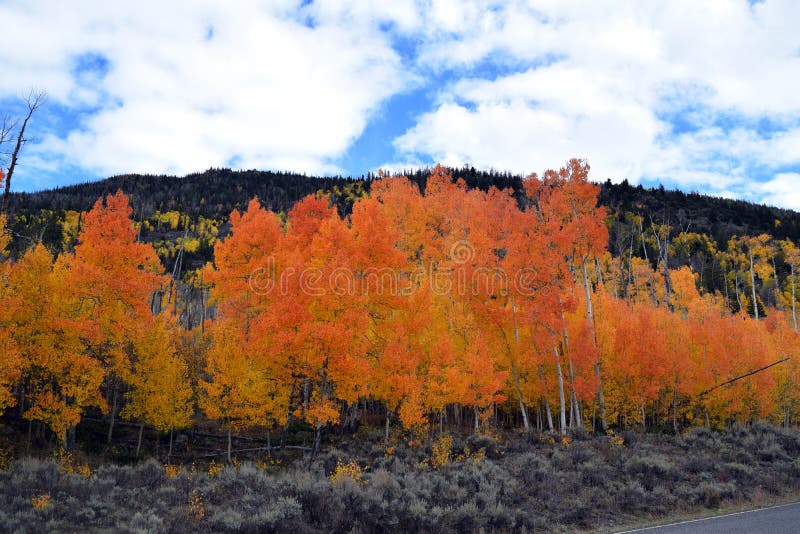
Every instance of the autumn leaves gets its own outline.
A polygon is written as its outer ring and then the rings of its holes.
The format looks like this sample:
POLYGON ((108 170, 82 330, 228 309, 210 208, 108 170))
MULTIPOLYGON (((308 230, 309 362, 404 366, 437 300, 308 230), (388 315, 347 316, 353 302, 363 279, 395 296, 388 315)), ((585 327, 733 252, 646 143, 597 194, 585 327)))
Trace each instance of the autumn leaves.
MULTIPOLYGON (((251 427, 279 428, 294 420, 304 420, 315 429, 315 449, 325 426, 354 418, 365 400, 385 407, 387 436, 392 425, 417 430, 465 420, 478 431, 502 413, 509 425, 555 430, 611 424, 663 425, 761 417, 785 418, 797 412, 799 372, 795 362, 754 376, 745 383, 699 395, 714 384, 797 351, 794 275, 800 256, 789 242, 784 247, 793 282, 781 298, 792 305, 757 316, 730 313, 723 295, 699 294, 693 271, 672 269, 660 259, 612 258, 606 251, 605 211, 597 206, 598 187, 588 181, 588 164, 574 159, 563 168, 526 179, 523 192, 469 189, 437 166, 422 188, 402 177, 385 177, 372 183, 370 196, 356 200, 351 214, 343 218, 324 195, 306 197, 285 214, 272 213, 253 198, 244 212, 231 213, 231 233, 215 245, 214 260, 198 276, 211 286, 208 318, 202 329, 183 331, 169 306, 156 305, 169 286, 152 247, 138 242, 127 200, 122 193, 102 199, 85 215, 74 251, 55 258, 40 244, 17 260, 0 263, 0 410, 15 406, 23 418, 43 422, 64 442, 89 407, 166 431, 189 426, 198 416, 214 420, 230 433, 251 427)), ((770 274, 766 240, 754 238, 731 243, 731 272, 748 274, 734 288, 742 310, 758 300, 751 283, 770 274)), ((702 239, 687 234, 669 244, 663 233, 665 251, 702 246, 702 239)))
POLYGON ((128 199, 121 193, 98 201, 86 217, 75 252, 55 258, 40 244, 32 248, 18 262, 4 262, 0 290, 2 335, 7 337, 3 352, 6 407, 17 404, 22 417, 44 423, 66 444, 71 430, 80 420, 85 409, 92 406, 108 411, 116 408, 116 398, 122 403, 123 390, 130 399, 124 413, 162 428, 188 422, 189 410, 187 390, 191 393, 190 383, 175 354, 174 321, 168 316, 154 318, 149 306, 149 297, 162 281, 161 264, 150 246, 136 242, 128 199), (164 396, 183 399, 183 405, 165 404, 164 396), (172 373, 172 384, 165 388, 163 383, 172 373))
POLYGON ((290 210, 285 224, 253 200, 244 214, 232 214, 232 233, 215 249, 215 265, 207 269, 206 280, 213 281, 212 298, 220 313, 210 332, 212 339, 207 378, 202 382, 208 405, 205 412, 232 427, 283 424, 291 417, 303 418, 317 428, 339 420, 342 411, 366 398, 387 406, 387 424, 394 419, 410 429, 441 417, 450 406, 466 406, 474 412, 475 426, 479 427, 508 396, 513 373, 513 396, 523 408, 540 398, 539 359, 562 341, 563 313, 574 308, 574 299, 559 295, 573 283, 571 269, 587 255, 602 248, 606 235, 596 205, 597 188, 586 181, 588 167, 577 161, 561 171, 530 180, 530 195, 522 200, 509 192, 468 190, 462 182, 454 183, 444 168, 435 168, 423 191, 404 178, 385 178, 372 185, 372 196, 356 202, 349 218, 343 220, 323 198, 307 198, 290 210), (258 281, 281 291, 252 291, 253 272, 265 277, 263 265, 269 265, 273 273, 302 273, 258 281), (302 274, 310 272, 323 283, 312 288, 302 274))

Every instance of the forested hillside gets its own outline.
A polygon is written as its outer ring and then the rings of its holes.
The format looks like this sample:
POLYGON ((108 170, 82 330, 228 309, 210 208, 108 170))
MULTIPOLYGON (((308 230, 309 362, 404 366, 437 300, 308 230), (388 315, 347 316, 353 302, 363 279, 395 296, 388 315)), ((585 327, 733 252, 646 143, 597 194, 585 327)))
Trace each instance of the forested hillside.
MULTIPOLYGON (((184 251, 182 264, 191 269, 199 267, 212 258, 214 241, 228 231, 227 221, 232 209, 244 210, 252 197, 258 197, 267 209, 286 214, 297 201, 310 194, 329 193, 341 215, 349 214, 354 202, 368 193, 376 175, 369 175, 357 178, 321 177, 263 171, 233 171, 229 169, 210 169, 204 172, 184 176, 123 175, 93 182, 33 193, 12 193, 10 204, 12 237, 11 250, 15 254, 40 240, 55 253, 72 247, 79 224, 78 213, 89 210, 97 199, 121 190, 129 197, 134 220, 141 223, 139 238, 154 245, 166 268, 172 271, 184 237, 190 245, 184 251)), ((800 240, 800 214, 794 211, 675 190, 655 189, 607 182, 601 184, 599 203, 608 209, 610 234, 609 249, 616 256, 630 245, 630 233, 625 227, 632 215, 642 217, 643 227, 650 227, 652 223, 669 225, 672 239, 682 231, 707 235, 719 250, 724 250, 731 236, 768 234, 777 239, 800 240)), ((468 187, 510 189, 521 203, 523 198, 523 177, 504 173, 479 171, 473 168, 447 169, 454 178, 464 180, 468 187)), ((432 169, 410 171, 406 177, 423 188, 432 169)), ((674 257, 675 265, 689 264, 687 257, 674 257)), ((710 290, 721 289, 721 284, 707 286, 710 290)), ((637 248, 632 254, 640 257, 644 253, 637 248)))
MULTIPOLYGON (((447 427, 549 429, 565 434, 571 429, 639 425, 677 429, 694 424, 719 425, 762 418, 788 425, 798 416, 797 312, 796 272, 800 255, 793 241, 766 234, 734 236, 724 243, 703 232, 704 212, 681 208, 681 195, 699 206, 702 197, 590 183, 587 163, 575 159, 564 168, 524 179, 462 171, 474 187, 441 166, 413 177, 376 177, 368 182, 311 179, 280 190, 287 212, 268 208, 274 201, 255 198, 226 218, 155 209, 155 200, 132 199, 121 191, 98 199, 89 212, 53 211, 60 241, 26 244, 19 227, 39 217, 24 202, 43 202, 49 193, 16 197, 11 227, 16 247, 3 264, 0 316, 4 341, 1 397, 8 418, 28 420, 69 446, 72 432, 88 413, 107 418, 109 443, 118 417, 169 432, 208 420, 231 434, 250 428, 285 429, 294 422, 311 425, 315 452, 326 428, 355 429, 368 412, 379 415, 388 436, 395 425, 409 432, 443 432, 447 427), (290 205, 292 197, 323 184, 328 186, 290 205), (597 203, 599 198, 620 207, 616 213, 597 203), (184 258, 209 259, 198 269, 184 258), (663 204, 661 219, 647 202, 663 204), (515 186, 499 190, 492 183, 515 186)), ((763 231, 767 212, 775 228, 791 227, 797 214, 754 206, 746 229, 763 231)), ((62 191, 56 206, 80 208, 62 191)), ((227 193, 218 189, 233 204, 245 192, 227 193)), ((178 206, 175 189, 163 188, 178 206)), ((157 178, 128 178, 135 184, 157 178)))

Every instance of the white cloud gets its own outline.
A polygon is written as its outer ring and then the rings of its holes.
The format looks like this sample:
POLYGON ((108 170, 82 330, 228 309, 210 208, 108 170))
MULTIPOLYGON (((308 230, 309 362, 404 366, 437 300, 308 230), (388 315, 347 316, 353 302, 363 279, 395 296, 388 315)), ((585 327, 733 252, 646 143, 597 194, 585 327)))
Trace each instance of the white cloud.
POLYGON ((409 152, 421 151, 449 164, 469 163, 481 167, 492 167, 526 173, 563 162, 574 156, 589 157, 596 176, 618 178, 635 177, 640 174, 642 165, 652 150, 656 137, 665 131, 664 125, 654 117, 645 104, 634 99, 620 100, 614 96, 624 89, 617 80, 598 73, 591 77, 591 73, 558 63, 491 81, 473 79, 463 80, 455 84, 439 108, 422 116, 417 125, 397 140, 398 149, 409 152))
MULTIPOLYGON (((105 2, 90 0, 73 2, 12 0, 0 3, 4 40, 15 45, 0 49, 0 97, 27 92, 30 87, 46 88, 55 102, 68 108, 99 107, 73 131, 45 136, 40 144, 28 146, 28 164, 18 177, 33 182, 33 170, 56 160, 106 174, 125 172, 184 173, 218 165, 286 169, 308 172, 341 172, 335 165, 391 95, 412 87, 435 94, 432 107, 421 111, 411 126, 393 141, 397 152, 385 159, 411 163, 432 161, 524 172, 557 166, 573 156, 587 157, 597 179, 659 180, 718 193, 769 194, 752 186, 753 174, 771 179, 800 163, 800 3, 790 0, 768 0, 752 5, 746 0, 679 0, 663 3, 538 0, 440 0, 317 0, 309 4, 295 0, 181 3, 145 1, 105 2), (103 79, 74 73, 76 59, 87 52, 108 58, 109 71, 103 79), (673 132, 675 115, 689 126, 673 132)), ((762 187, 782 187, 780 180, 762 187)))
POLYGON ((423 13, 418 3, 413 0, 395 0, 391 1, 379 0, 363 0, 350 2, 339 0, 317 0, 305 7, 304 12, 315 22, 327 25, 331 24, 359 29, 374 26, 378 24, 394 24, 399 31, 406 33, 416 32, 423 22, 423 13))
POLYGON ((4 77, 0 97, 26 92, 30 86, 46 88, 52 101, 70 107, 103 104, 100 111, 86 117, 80 127, 62 138, 49 136, 31 151, 39 158, 66 156, 101 175, 125 172, 165 172, 181 174, 236 160, 239 164, 311 172, 338 171, 332 163, 359 136, 371 114, 383 100, 404 87, 400 58, 389 43, 388 36, 365 22, 359 29, 320 21, 313 28, 305 25, 295 2, 275 3, 244 2, 225 6, 212 2, 196 2, 188 9, 178 3, 86 1, 66 4, 55 2, 8 2, 0 6, 0 20, 4 21, 4 39, 16 45, 0 49, 0 72, 14 74, 4 77), (108 74, 100 80, 74 75, 75 59, 88 52, 101 55, 109 61, 108 74))
POLYGON ((761 202, 770 205, 797 210, 800 210, 800 174, 796 173, 779 173, 770 180, 760 184, 756 184, 752 186, 754 196, 760 197, 761 202))
POLYGON ((467 71, 488 61, 533 65, 523 72, 497 76, 491 70, 482 75, 480 69, 440 90, 438 106, 420 115, 418 122, 395 142, 403 154, 427 154, 451 164, 466 162, 482 167, 497 167, 522 172, 560 164, 573 155, 589 158, 595 179, 656 179, 719 192, 730 187, 744 192, 755 167, 777 169, 800 162, 800 44, 796 28, 800 18, 800 4, 787 0, 771 0, 751 6, 745 0, 721 2, 687 0, 667 3, 609 2, 508 2, 493 8, 482 5, 458 34, 430 32, 419 60, 437 70, 467 71), (674 134, 665 114, 676 113, 695 123, 689 133, 674 134), (769 135, 759 134, 754 125, 763 118, 784 129, 769 135), (714 124, 721 115, 736 117, 741 124, 722 129, 714 124))

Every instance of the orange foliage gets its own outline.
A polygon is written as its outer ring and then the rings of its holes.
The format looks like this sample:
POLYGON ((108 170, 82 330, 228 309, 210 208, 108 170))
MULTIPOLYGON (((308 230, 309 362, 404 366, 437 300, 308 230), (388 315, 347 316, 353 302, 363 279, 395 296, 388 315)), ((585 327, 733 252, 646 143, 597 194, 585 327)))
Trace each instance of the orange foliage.
MULTIPOLYGON (((153 248, 137 242, 127 198, 121 193, 99 200, 86 216, 74 252, 55 259, 41 244, 0 268, 0 411, 18 402, 14 391, 25 391, 24 417, 45 422, 62 440, 89 405, 107 409, 100 385, 113 379, 124 382, 127 393, 122 414, 165 431, 190 425, 195 393, 206 416, 232 429, 283 424, 293 416, 318 427, 337 422, 344 409, 366 398, 378 401, 407 429, 438 421, 447 408, 462 405, 484 419, 499 405, 512 412, 561 401, 561 392, 586 423, 603 393, 608 422, 620 424, 714 424, 765 417, 779 421, 796 416, 800 405, 800 364, 796 360, 717 389, 716 385, 797 352, 800 343, 795 325, 796 287, 775 288, 786 309, 770 309, 757 320, 746 313, 731 315, 722 296, 700 293, 696 274, 688 267, 670 271, 632 256, 625 263, 606 252, 605 210, 597 206, 598 186, 588 181, 588 163, 573 159, 563 168, 524 180, 524 199, 508 191, 469 189, 437 165, 422 189, 404 177, 385 177, 371 183, 371 196, 355 201, 351 215, 342 218, 326 196, 310 196, 297 203, 284 220, 253 199, 243 213, 231 213, 231 233, 215 245, 214 262, 203 269, 214 311, 204 334, 191 333, 201 356, 196 363, 180 351, 176 320, 171 315, 152 316, 151 301, 166 284, 153 248)), ((753 299, 753 280, 775 276, 771 244, 765 236, 732 241, 724 266, 753 299)), ((705 237, 684 232, 672 246, 675 254, 689 254, 696 248, 716 253, 705 237)), ((800 257, 792 243, 780 244, 793 274, 800 257)), ((748 294, 737 287, 735 296, 747 309, 748 294)), ((6 244, 0 219, 0 255, 6 244)))

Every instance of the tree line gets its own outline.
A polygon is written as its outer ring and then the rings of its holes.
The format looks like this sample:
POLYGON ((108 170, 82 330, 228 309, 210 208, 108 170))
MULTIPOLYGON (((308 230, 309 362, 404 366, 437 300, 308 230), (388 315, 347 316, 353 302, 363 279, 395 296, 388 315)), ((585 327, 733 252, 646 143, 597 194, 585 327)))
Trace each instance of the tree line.
POLYGON ((793 242, 763 235, 732 238, 721 252, 706 235, 673 229, 630 212, 616 220, 597 201, 602 189, 588 180, 589 165, 573 159, 565 167, 523 179, 518 188, 472 187, 443 167, 435 167, 422 183, 405 177, 377 176, 344 213, 331 194, 309 194, 283 213, 268 209, 256 198, 229 216, 230 231, 213 243, 213 260, 181 283, 175 267, 167 273, 153 246, 141 240, 141 224, 122 191, 98 200, 80 219, 71 247, 56 255, 40 243, 3 262, 0 272, 0 407, 7 415, 46 426, 67 447, 78 423, 92 410, 107 414, 109 441, 118 417, 169 432, 209 418, 230 434, 246 428, 282 429, 299 420, 313 428, 315 451, 326 428, 356 426, 367 404, 381 406, 387 439, 392 429, 422 435, 456 424, 481 432, 495 425, 565 433, 578 428, 640 425, 675 428, 766 418, 789 425, 797 419, 799 367, 793 355, 798 345, 795 275, 800 255, 793 242), (710 275, 703 261, 716 265, 710 275), (710 290, 708 276, 720 285, 710 290))

